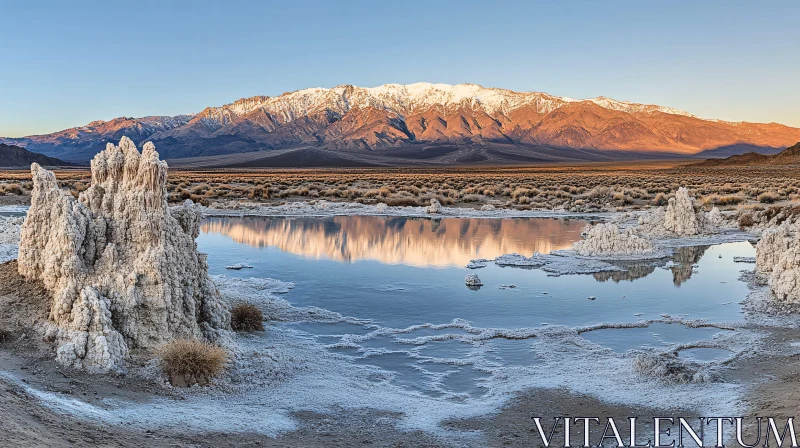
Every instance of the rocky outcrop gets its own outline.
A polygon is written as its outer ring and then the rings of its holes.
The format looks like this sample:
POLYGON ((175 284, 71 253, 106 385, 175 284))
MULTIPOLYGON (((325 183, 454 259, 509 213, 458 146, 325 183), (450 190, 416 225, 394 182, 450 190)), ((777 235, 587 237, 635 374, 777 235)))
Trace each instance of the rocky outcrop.
POLYGON ((595 257, 610 256, 620 256, 625 257, 654 255, 660 252, 653 242, 636 234, 632 227, 622 231, 614 223, 601 223, 587 228, 584 240, 574 243, 573 249, 578 255, 595 257))
MULTIPOLYGON (((780 255, 772 268, 768 283, 771 290, 775 297, 781 301, 796 304, 800 303, 800 233, 792 239, 787 248, 780 255)), ((783 243, 779 241, 772 247, 779 247, 783 243)))
POLYGON ((779 226, 779 227, 768 229, 763 232, 761 238, 756 245, 756 271, 763 274, 770 273, 778 262, 788 249, 792 241, 791 235, 789 233, 787 226, 779 226))
POLYGON ((229 327, 229 314, 208 274, 206 256, 197 252, 195 240, 199 232, 200 213, 190 201, 170 211, 167 203, 166 180, 167 168, 151 143, 145 144, 141 155, 131 140, 123 137, 118 146, 111 144, 91 161, 92 185, 76 199, 58 187, 54 174, 35 164, 31 168, 34 186, 28 215, 22 228, 19 255, 19 273, 27 278, 41 280, 52 296, 49 318, 52 324, 49 334, 58 344, 58 360, 65 364, 97 372, 120 368, 130 348, 152 349, 176 338, 218 339, 229 327))
POLYGON ((762 233, 762 237, 756 245, 755 270, 761 280, 765 279, 774 297, 779 301, 786 303, 796 304, 800 303, 800 236, 795 225, 785 222, 779 226, 767 229, 762 233))
POLYGON ((725 222, 719 210, 715 208, 707 214, 697 206, 694 199, 685 187, 681 187, 676 192, 674 197, 670 198, 666 207, 654 210, 650 215, 640 218, 639 227, 641 233, 656 236, 692 236, 711 233, 715 233, 721 225, 725 222))
POLYGON ((430 206, 426 208, 427 213, 432 214, 438 214, 442 213, 443 209, 442 205, 441 204, 437 199, 433 198, 430 201, 430 206))
MULTIPOLYGON (((659 247, 658 239, 701 235, 716 233, 730 223, 716 206, 708 214, 697 206, 685 187, 677 190, 674 197, 669 199, 667 206, 658 208, 639 218, 638 225, 622 230, 614 223, 601 223, 584 229, 584 240, 573 244, 573 251, 580 256, 589 257, 629 259, 662 257, 670 255, 670 250, 659 247)), ((615 222, 623 222, 627 215, 619 216, 615 222)))
POLYGON ((484 285, 480 279, 477 274, 468 274, 465 278, 465 283, 467 286, 471 286, 475 287, 484 285))
POLYGON ((708 224, 714 228, 719 228, 724 226, 729 225, 729 221, 721 212, 718 207, 713 207, 706 216, 708 224))

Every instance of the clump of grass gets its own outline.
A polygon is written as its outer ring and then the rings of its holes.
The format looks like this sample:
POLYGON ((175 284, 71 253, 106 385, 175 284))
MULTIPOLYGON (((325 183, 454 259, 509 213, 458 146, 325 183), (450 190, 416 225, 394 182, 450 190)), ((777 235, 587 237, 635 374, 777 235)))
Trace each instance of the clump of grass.
POLYGON ((658 192, 660 193, 657 193, 653 200, 653 204, 657 206, 662 206, 667 205, 668 201, 668 196, 662 192, 658 192))
POLYGON ((758 195, 757 200, 762 203, 766 203, 771 204, 776 202, 781 199, 780 198, 780 197, 777 193, 771 191, 765 192, 758 195))
POLYGON ((418 201, 415 197, 407 196, 394 196, 396 197, 391 197, 383 199, 382 202, 383 202, 390 206, 414 206, 418 205, 418 201))
POLYGON ((715 205, 729 205, 738 204, 746 201, 746 198, 742 195, 726 195, 712 194, 703 198, 703 204, 708 205, 708 204, 715 205))
POLYGON ((164 371, 169 375, 170 381, 174 386, 187 387, 194 384, 205 385, 213 378, 221 373, 228 358, 228 354, 223 348, 207 342, 194 339, 179 339, 166 344, 159 349, 159 353, 162 359, 164 371))
POLYGON ((2 189, 3 190, 3 194, 14 195, 22 195, 25 193, 24 192, 19 184, 13 183, 12 184, 4 185, 2 189))
POLYGON ((263 320, 264 320, 263 315, 260 309, 254 305, 246 303, 238 303, 233 306, 231 310, 231 327, 234 331, 243 332, 264 331, 263 320))

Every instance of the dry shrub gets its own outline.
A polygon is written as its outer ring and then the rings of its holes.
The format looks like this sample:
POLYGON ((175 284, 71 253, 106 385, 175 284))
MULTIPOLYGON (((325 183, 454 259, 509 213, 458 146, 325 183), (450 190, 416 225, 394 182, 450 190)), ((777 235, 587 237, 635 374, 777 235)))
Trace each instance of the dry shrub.
POLYGON ((264 330, 263 321, 264 320, 263 315, 260 309, 254 305, 246 303, 238 303, 233 306, 231 310, 231 327, 234 331, 245 332, 262 331, 264 330))
POLYGON ((757 200, 762 203, 766 203, 770 204, 776 202, 780 200, 780 196, 778 194, 774 192, 768 191, 758 195, 757 200))
POLYGON ((725 195, 711 194, 711 195, 704 197, 702 201, 704 205, 712 204, 713 205, 729 205, 738 204, 746 201, 745 197, 741 195, 725 195))
POLYGON ((164 371, 168 374, 172 384, 179 387, 187 387, 194 384, 205 385, 214 377, 221 373, 228 358, 227 352, 221 347, 204 341, 193 339, 178 339, 163 346, 158 350, 163 362, 164 371))
POLYGON ((738 220, 739 227, 743 229, 749 227, 753 226, 755 222, 752 214, 750 213, 745 213, 740 216, 738 220))
MULTIPOLYGON (((512 198, 516 200, 520 197, 525 196, 527 196, 532 193, 530 189, 522 188, 516 188, 511 194, 512 198)), ((535 194, 538 194, 538 190, 537 193, 535 194)))
POLYGON ((466 194, 461 198, 462 202, 468 203, 473 202, 481 202, 484 197, 480 195, 476 194, 466 194))
POLYGON ((668 199, 667 195, 662 192, 658 192, 660 193, 657 193, 653 200, 653 204, 657 206, 662 206, 667 205, 668 201, 668 199))
POLYGON ((20 185, 18 184, 13 183, 5 186, 4 190, 5 194, 14 195, 23 195, 24 193, 20 185))

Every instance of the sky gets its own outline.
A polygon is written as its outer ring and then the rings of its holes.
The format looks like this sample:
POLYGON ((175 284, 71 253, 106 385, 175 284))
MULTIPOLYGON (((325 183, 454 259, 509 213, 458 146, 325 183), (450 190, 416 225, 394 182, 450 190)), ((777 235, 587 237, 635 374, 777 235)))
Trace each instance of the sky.
POLYGON ((367 87, 390 83, 468 83, 577 98, 604 96, 622 100, 675 107, 703 117, 736 121, 775 122, 800 127, 800 1, 484 1, 262 1, 176 0, 124 2, 0 0, 0 136, 11 137, 47 133, 121 116, 173 115, 192 113, 254 95, 275 95, 305 88, 350 84, 367 87))

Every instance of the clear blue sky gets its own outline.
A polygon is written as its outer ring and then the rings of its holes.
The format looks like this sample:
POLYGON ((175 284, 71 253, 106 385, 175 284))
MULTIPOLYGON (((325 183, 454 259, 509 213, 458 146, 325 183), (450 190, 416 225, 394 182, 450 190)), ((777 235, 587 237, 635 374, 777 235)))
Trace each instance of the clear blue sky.
POLYGON ((0 136, 18 136, 50 132, 118 116, 172 115, 195 112, 251 95, 273 95, 304 88, 353 84, 363 86, 424 81, 450 83, 472 82, 488 86, 582 98, 598 96, 677 107, 705 117, 763 122, 774 121, 800 127, 800 1, 541 1, 317 1, 135 1, 57 1, 49 2, 0 0, 0 136))

